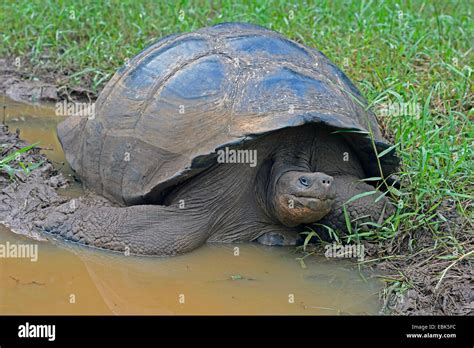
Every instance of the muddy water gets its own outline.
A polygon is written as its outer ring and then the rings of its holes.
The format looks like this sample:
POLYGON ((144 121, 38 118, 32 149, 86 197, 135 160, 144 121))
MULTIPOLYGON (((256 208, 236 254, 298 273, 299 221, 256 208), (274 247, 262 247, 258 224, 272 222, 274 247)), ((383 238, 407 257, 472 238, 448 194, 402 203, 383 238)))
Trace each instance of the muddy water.
MULTIPOLYGON (((228 245, 207 245, 189 254, 172 258, 158 258, 136 257, 91 249, 59 241, 37 242, 15 234, 0 225, 0 246, 27 244, 33 253, 37 245, 37 260, 33 261, 29 258, 0 258, 0 314, 313 314, 377 314, 380 307, 377 293, 382 286, 379 282, 362 275, 350 260, 327 259, 323 256, 308 257, 305 261, 307 268, 302 268, 292 248, 273 248, 250 244, 228 245)), ((6 99, 6 120, 12 131, 19 127, 21 136, 31 142, 40 141, 45 153, 68 173, 68 168, 61 165, 64 159, 55 135, 55 126, 60 120, 52 108, 26 106, 6 99)))

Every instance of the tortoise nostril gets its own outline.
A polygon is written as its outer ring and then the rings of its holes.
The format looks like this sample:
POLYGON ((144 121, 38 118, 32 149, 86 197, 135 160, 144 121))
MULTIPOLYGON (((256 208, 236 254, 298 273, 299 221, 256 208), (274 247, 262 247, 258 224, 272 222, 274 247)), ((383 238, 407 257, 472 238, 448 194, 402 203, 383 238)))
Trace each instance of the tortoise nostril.
POLYGON ((320 173, 316 173, 315 180, 316 185, 315 185, 318 189, 322 189, 325 192, 327 192, 330 188, 334 178, 326 174, 319 172, 320 173))
POLYGON ((325 178, 321 180, 322 184, 325 186, 330 186, 332 182, 331 179, 327 178, 325 178))

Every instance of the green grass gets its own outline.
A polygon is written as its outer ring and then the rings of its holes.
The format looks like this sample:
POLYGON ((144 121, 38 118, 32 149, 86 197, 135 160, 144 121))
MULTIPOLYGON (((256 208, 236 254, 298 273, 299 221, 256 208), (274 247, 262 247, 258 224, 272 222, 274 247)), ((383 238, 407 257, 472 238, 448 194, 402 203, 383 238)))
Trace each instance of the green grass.
POLYGON ((410 234, 420 228, 428 229, 433 235, 433 248, 439 248, 440 257, 451 257, 455 260, 472 252, 451 233, 439 231, 443 218, 436 209, 449 199, 454 203, 459 214, 472 219, 473 169, 473 104, 472 84, 473 2, 468 0, 452 1, 313 1, 289 3, 285 1, 234 1, 195 2, 183 1, 163 3, 132 1, 77 2, 71 1, 51 1, 35 2, 19 0, 0 4, 0 22, 2 26, 0 56, 19 57, 21 61, 30 61, 36 72, 49 71, 68 76, 67 85, 84 85, 94 90, 100 90, 116 69, 146 46, 163 36, 171 33, 194 30, 200 27, 226 21, 252 22, 276 30, 294 40, 319 49, 346 72, 361 90, 377 113, 384 131, 398 147, 402 162, 400 177, 404 188, 394 194, 399 206, 398 212, 373 231, 361 232, 356 228, 353 237, 377 240, 389 240, 404 233, 409 237, 409 245, 415 248, 417 242, 410 234), (420 112, 382 113, 381 108, 389 102, 417 106, 420 112))
MULTIPOLYGON (((32 171, 39 167, 43 164, 43 161, 35 163, 27 163, 23 162, 21 155, 32 149, 38 145, 37 143, 19 149, 11 152, 7 155, 0 158, 0 173, 4 173, 8 174, 10 180, 14 179, 16 173, 22 172, 27 175, 32 171)), ((0 147, 4 147, 1 144, 0 147)))

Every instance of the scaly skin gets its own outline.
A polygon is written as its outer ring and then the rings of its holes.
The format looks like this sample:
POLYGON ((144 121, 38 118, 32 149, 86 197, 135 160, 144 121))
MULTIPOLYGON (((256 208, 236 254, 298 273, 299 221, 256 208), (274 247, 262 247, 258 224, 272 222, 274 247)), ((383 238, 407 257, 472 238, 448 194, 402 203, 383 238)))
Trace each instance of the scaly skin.
POLYGON ((318 222, 324 224, 336 230, 346 231, 346 220, 344 215, 343 206, 346 205, 346 209, 351 220, 354 221, 358 219, 359 224, 365 221, 377 222, 384 210, 385 212, 384 217, 391 215, 395 212, 394 207, 389 203, 385 197, 376 202, 376 200, 382 193, 379 191, 370 195, 362 197, 348 204, 345 204, 349 199, 357 195, 365 192, 374 191, 374 187, 360 181, 360 178, 348 175, 342 176, 335 176, 334 179, 335 195, 336 193, 335 203, 331 212, 318 222))
POLYGON ((38 224, 48 232, 58 235, 67 240, 105 249, 141 255, 157 255, 170 256, 188 252, 203 244, 207 240, 208 233, 205 229, 205 225, 200 221, 206 217, 195 214, 192 219, 183 219, 183 213, 174 208, 150 205, 146 205, 127 207, 103 207, 97 208, 89 207, 78 204, 76 209, 71 209, 64 213, 54 212, 38 224))

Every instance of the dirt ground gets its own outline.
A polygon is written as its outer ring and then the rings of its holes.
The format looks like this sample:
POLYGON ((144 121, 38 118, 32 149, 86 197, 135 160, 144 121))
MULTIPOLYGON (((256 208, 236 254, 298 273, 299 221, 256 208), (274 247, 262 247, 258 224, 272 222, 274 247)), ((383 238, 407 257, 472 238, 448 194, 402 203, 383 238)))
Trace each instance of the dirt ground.
MULTIPOLYGON (((20 168, 15 172, 13 180, 3 170, 0 174, 0 221, 15 231, 29 236, 39 240, 45 239, 35 230, 33 223, 38 211, 55 204, 59 204, 65 201, 56 193, 55 188, 64 187, 67 183, 63 176, 54 169, 52 164, 47 160, 46 156, 40 154, 38 148, 33 149, 20 155, 19 160, 26 164, 44 162, 42 166, 27 175, 20 168)), ((4 125, 0 125, 0 144, 2 144, 0 156, 1 158, 28 145, 27 143, 19 139, 18 134, 8 132, 8 128, 4 125)), ((12 166, 17 167, 18 160, 11 162, 12 166)))
MULTIPOLYGON (((367 255, 365 263, 389 282, 381 296, 383 304, 382 312, 399 315, 474 315, 474 269, 471 261, 468 257, 458 260, 444 259, 436 247, 438 242, 432 231, 427 228, 422 228, 413 235, 401 234, 386 244, 364 242, 367 255), (409 239, 417 239, 417 248, 411 250, 409 239), (406 291, 400 292, 401 284, 408 285, 406 291)), ((67 180, 53 168, 52 163, 35 148, 22 155, 22 161, 34 163, 44 161, 42 166, 28 175, 18 172, 12 182, 7 175, 0 172, 0 219, 13 230, 24 233, 36 239, 44 239, 35 227, 35 220, 60 205, 67 203, 68 199, 57 194, 57 189, 67 185, 67 180)), ((34 101, 51 102, 67 99, 94 100, 96 95, 86 90, 73 90, 57 84, 58 78, 53 75, 43 76, 41 80, 30 76, 15 69, 4 60, 0 60, 0 93, 13 99, 30 102, 34 101)), ((453 202, 447 199, 437 208, 444 219, 440 221, 440 231, 450 233, 469 250, 474 247, 474 237, 468 220, 457 213, 453 202)), ((0 158, 27 145, 14 133, 9 133, 5 126, 0 125, 0 144, 4 144, 0 151, 0 158)), ((96 204, 101 199, 91 194, 80 199, 83 204, 96 204)))
MULTIPOLYGON (((418 243, 416 250, 411 250, 407 242, 409 236, 400 236, 396 238, 388 245, 374 245, 366 244, 366 250, 373 249, 371 256, 375 258, 394 257, 375 264, 375 270, 385 275, 392 280, 409 284, 410 288, 401 296, 394 292, 395 287, 387 286, 383 295, 384 305, 388 313, 408 315, 474 315, 474 270, 472 261, 467 258, 459 261, 442 259, 439 250, 432 246, 436 245, 432 232, 427 229, 420 229, 411 238, 416 239, 418 243), (448 269, 444 275, 443 272, 448 269)), ((449 230, 455 235, 459 242, 465 245, 466 249, 472 249, 474 242, 472 231, 468 231, 468 222, 457 214, 454 206, 443 210, 443 214, 451 214, 448 221, 444 223, 442 228, 449 230)))
POLYGON ((33 65, 28 62, 23 62, 22 68, 17 67, 13 58, 4 58, 0 60, 0 94, 5 95, 14 100, 33 103, 38 102, 56 102, 64 99, 78 101, 92 101, 96 99, 97 94, 87 88, 79 86, 71 88, 67 86, 68 77, 46 70, 37 71, 33 65))

